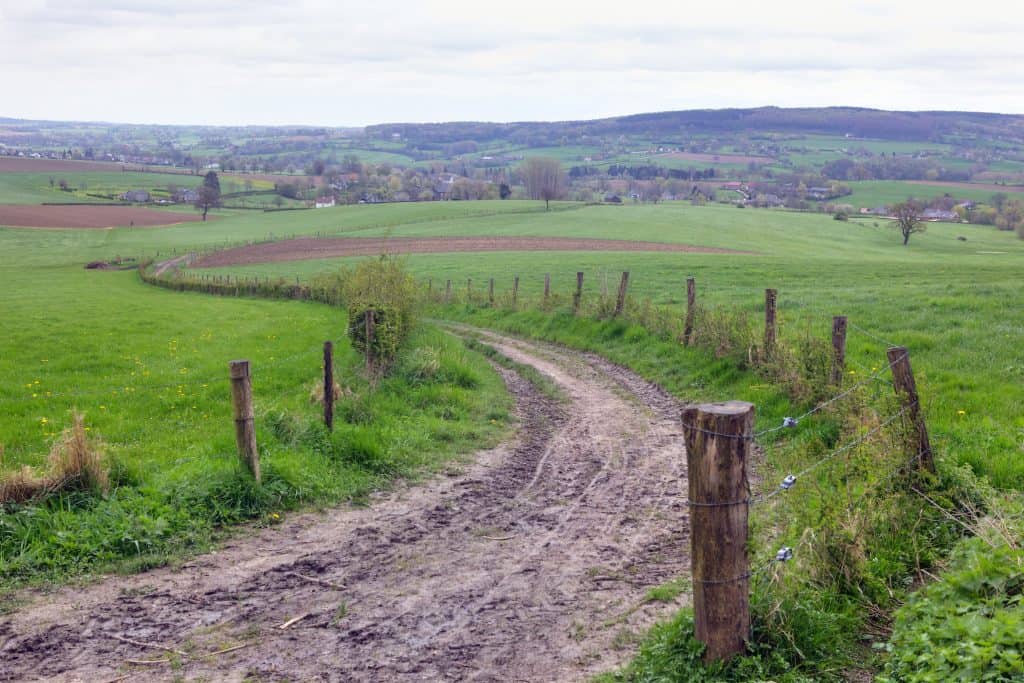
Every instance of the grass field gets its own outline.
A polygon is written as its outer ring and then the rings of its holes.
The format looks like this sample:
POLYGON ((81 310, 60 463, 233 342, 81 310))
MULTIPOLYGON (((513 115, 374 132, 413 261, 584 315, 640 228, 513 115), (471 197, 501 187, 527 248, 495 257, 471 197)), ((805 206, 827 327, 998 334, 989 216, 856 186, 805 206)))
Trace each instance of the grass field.
MULTIPOLYGON (((116 488, 105 498, 67 492, 40 506, 10 508, 0 515, 0 589, 112 569, 131 570, 162 564, 210 547, 228 526, 250 519, 272 525, 284 509, 361 500, 396 476, 412 477, 508 434, 511 406, 500 379, 481 357, 429 325, 415 335, 392 375, 372 392, 346 339, 344 312, 315 303, 219 298, 146 287, 132 271, 84 271, 84 262, 138 254, 171 253, 274 236, 321 233, 384 236, 520 235, 652 240, 745 250, 752 254, 508 253, 418 255, 407 259, 411 270, 438 289, 449 278, 460 288, 472 277, 478 292, 494 276, 501 294, 519 274, 523 304, 537 303, 546 272, 564 303, 579 269, 586 274, 584 298, 614 289, 621 271, 630 270, 632 296, 680 306, 687 276, 696 276, 701 303, 760 315, 764 287, 778 287, 782 338, 827 337, 832 314, 846 314, 851 321, 848 354, 851 381, 882 368, 889 341, 909 346, 934 445, 943 463, 964 462, 1003 489, 1024 489, 1024 316, 1018 284, 1024 242, 1010 234, 976 226, 935 224, 904 247, 893 229, 870 220, 835 221, 824 215, 684 204, 593 206, 557 203, 547 212, 538 202, 438 202, 275 213, 221 211, 214 222, 144 230, 0 230, 0 313, 9 324, 0 343, 0 441, 4 446, 3 469, 40 464, 74 409, 85 413, 85 425, 105 442, 116 488), (251 359, 264 484, 257 488, 238 473, 225 364, 238 356, 251 359), (335 340, 338 380, 345 389, 333 438, 318 426, 318 408, 308 397, 320 374, 320 344, 335 340), (423 382, 415 351, 428 347, 440 362, 435 379, 423 382)), ((592 348, 633 367, 687 400, 744 399, 758 404, 760 430, 799 410, 765 379, 627 323, 574 318, 569 314, 451 306, 434 312, 592 348)), ((812 672, 819 661, 828 669, 837 643, 848 648, 860 626, 857 597, 795 591, 801 602, 783 610, 805 620, 799 643, 819 646, 772 669, 773 680, 800 681, 800 672, 781 674, 798 657, 812 672)), ((897 533, 875 549, 869 574, 883 582, 872 604, 892 606, 891 586, 909 576, 921 539, 930 553, 951 543, 949 531, 930 526, 939 540, 897 533)), ((306 279, 347 262, 338 259, 228 268, 216 272, 306 279)), ((802 444, 821 449, 817 432, 831 427, 812 424, 791 442, 771 443, 773 467, 800 464, 802 444)), ((684 614, 663 646, 677 651, 692 633, 684 614)), ((775 532, 818 527, 811 507, 775 532)), ((845 492, 846 476, 819 473, 816 484, 845 492)), ((649 680, 626 671, 608 680, 649 680)), ((755 550, 763 555, 771 538, 758 536, 755 550)), ((754 530, 771 536, 771 518, 754 530)), ((660 648, 656 630, 648 647, 660 648)))
POLYGON ((155 189, 165 190, 172 184, 182 187, 196 187, 202 180, 198 176, 108 171, 91 171, 87 172, 21 173, 0 173, 0 203, 11 204, 36 204, 46 202, 103 202, 112 200, 89 196, 90 194, 117 195, 127 190, 136 189, 151 191, 155 189), (59 187, 60 180, 66 180, 73 192, 62 191, 59 187), (52 189, 49 182, 51 176, 55 182, 52 189))
POLYGON ((362 360, 347 344, 345 312, 315 303, 233 300, 175 293, 143 285, 134 271, 85 271, 83 262, 117 255, 119 234, 143 241, 153 235, 183 247, 194 233, 165 231, 93 231, 0 229, 0 277, 5 284, 0 315, 7 322, 0 346, 0 439, 3 471, 44 464, 49 448, 76 411, 84 413, 87 433, 103 440, 115 487, 108 497, 98 498, 71 492, 38 507, 8 508, 0 516, 0 590, 27 582, 62 580, 101 569, 147 567, 209 546, 224 525, 275 514, 297 506, 357 500, 395 476, 411 476, 493 441, 508 430, 509 402, 501 381, 481 356, 469 353, 451 337, 426 327, 411 340, 410 351, 430 347, 440 362, 435 377, 424 381, 405 355, 399 358, 397 372, 372 392, 362 372, 362 360), (250 358, 265 482, 258 490, 238 474, 226 362, 239 357, 250 358), (318 409, 309 394, 320 378, 323 340, 335 340, 337 380, 347 392, 335 411, 340 420, 332 438, 318 426, 318 409))
MULTIPOLYGON (((418 255, 409 258, 413 270, 439 287, 450 278, 461 288, 469 277, 481 287, 491 277, 497 278, 499 290, 510 288, 513 275, 521 275, 523 296, 538 296, 545 272, 551 272, 555 289, 569 290, 578 269, 586 272, 586 293, 597 293, 606 274, 612 291, 622 270, 631 270, 633 293, 663 303, 682 304, 685 276, 696 276, 703 301, 758 311, 765 286, 780 289, 780 311, 788 334, 827 335, 832 315, 843 314, 878 339, 851 329, 851 358, 855 372, 866 372, 884 362, 885 339, 910 347, 936 441, 957 458, 989 476, 998 486, 1024 487, 1023 418, 1018 407, 1024 404, 1024 353, 1019 345, 1024 331, 1024 310, 1005 304, 1020 297, 1016 281, 1024 251, 1024 243, 1012 235, 977 226, 933 224, 904 248, 887 222, 855 221, 843 223, 822 215, 672 204, 655 206, 593 207, 560 213, 512 214, 401 224, 394 213, 395 227, 360 229, 359 235, 551 235, 669 241, 756 251, 752 256, 679 254, 607 253, 418 255)), ((336 267, 339 261, 302 261, 220 269, 234 274, 308 279, 312 274, 336 267)))
MULTIPOLYGON (((840 198, 836 202, 853 204, 856 208, 883 206, 905 201, 909 198, 930 199, 943 196, 947 194, 961 201, 987 202, 997 190, 989 188, 971 188, 960 185, 926 184, 895 181, 854 181, 846 183, 853 191, 852 195, 840 198)), ((1024 199, 1024 192, 1008 187, 1004 192, 1012 198, 1024 199)))

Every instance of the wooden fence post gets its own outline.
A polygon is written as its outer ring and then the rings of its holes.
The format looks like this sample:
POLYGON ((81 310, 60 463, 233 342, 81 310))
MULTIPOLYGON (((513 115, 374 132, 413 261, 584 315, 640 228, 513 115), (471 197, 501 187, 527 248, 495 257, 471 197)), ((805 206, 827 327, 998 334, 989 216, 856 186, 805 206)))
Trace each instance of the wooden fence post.
POLYGON ((770 357, 774 352, 776 341, 776 318, 777 290, 769 288, 765 290, 765 319, 764 346, 765 356, 770 357))
POLYGON ((235 360, 229 362, 236 440, 237 448, 240 459, 258 483, 261 479, 259 459, 256 441, 249 360, 235 360))
POLYGON ((576 272, 576 289, 573 298, 573 309, 574 313, 578 313, 581 303, 584 274, 583 272, 576 272))
POLYGON ((617 317, 623 313, 624 309, 629 278, 629 272, 625 270, 622 274, 618 293, 615 311, 614 315, 617 317))
POLYGON ((374 362, 373 343, 375 335, 375 313, 373 309, 367 309, 365 313, 365 328, 366 350, 366 366, 368 374, 372 377, 374 370, 374 362))
POLYGON ((914 445, 918 453, 920 466, 931 473, 935 472, 934 460, 926 425, 920 409, 919 397, 914 376, 912 370, 908 350, 904 347, 896 346, 888 348, 887 355, 892 370, 894 386, 914 426, 915 432, 914 445))
POLYGON ((747 457, 752 445, 752 433, 755 409, 751 403, 731 401, 726 403, 704 404, 685 407, 682 413, 683 430, 687 452, 695 637, 707 647, 703 658, 707 662, 723 660, 744 651, 750 632, 749 596, 749 562, 747 554, 749 497, 747 474, 747 457))
POLYGON ((832 335, 833 357, 832 373, 831 378, 832 383, 838 385, 842 383, 843 375, 845 368, 845 360, 847 321, 847 316, 833 316, 832 335))
POLYGON ((432 293, 432 278, 428 278, 428 284, 427 295, 428 299, 431 297, 432 293))
POLYGON ((472 282, 472 278, 467 278, 467 303, 471 303, 472 299, 472 288, 471 290, 472 282))
POLYGON ((520 279, 518 275, 514 276, 512 295, 512 301, 513 305, 517 304, 518 291, 519 287, 519 281, 520 279))
POLYGON ((324 341, 323 354, 324 374, 323 379, 324 401, 323 407, 324 411, 324 421, 325 425, 329 431, 333 431, 333 408, 334 400, 333 359, 333 343, 330 341, 324 341))
POLYGON ((695 306, 696 292, 695 279, 691 277, 686 280, 687 288, 687 304, 685 321, 684 325, 683 342, 685 346, 689 346, 692 341, 695 313, 695 306))
POLYGON ((493 277, 489 279, 488 297, 489 303, 492 307, 494 303, 494 285, 495 281, 493 277))
POLYGON ((445 304, 450 303, 451 299, 452 281, 448 278, 446 285, 445 296, 444 300, 445 304))
POLYGON ((545 304, 549 298, 550 290, 550 274, 546 272, 544 280, 544 298, 545 304))

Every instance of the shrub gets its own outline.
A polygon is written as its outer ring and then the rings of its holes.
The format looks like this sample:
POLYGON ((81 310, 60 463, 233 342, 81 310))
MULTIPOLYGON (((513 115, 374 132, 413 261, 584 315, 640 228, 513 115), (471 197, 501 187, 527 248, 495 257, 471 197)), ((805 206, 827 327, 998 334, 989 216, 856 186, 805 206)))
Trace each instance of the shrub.
POLYGON ((392 256, 384 255, 375 259, 367 259, 359 263, 355 268, 342 270, 338 281, 340 296, 348 309, 349 317, 348 333, 356 350, 364 354, 370 352, 379 369, 386 369, 393 361, 401 344, 408 336, 413 328, 418 301, 417 287, 403 260, 392 256), (366 320, 369 309, 374 311, 375 332, 373 340, 366 340, 366 320))

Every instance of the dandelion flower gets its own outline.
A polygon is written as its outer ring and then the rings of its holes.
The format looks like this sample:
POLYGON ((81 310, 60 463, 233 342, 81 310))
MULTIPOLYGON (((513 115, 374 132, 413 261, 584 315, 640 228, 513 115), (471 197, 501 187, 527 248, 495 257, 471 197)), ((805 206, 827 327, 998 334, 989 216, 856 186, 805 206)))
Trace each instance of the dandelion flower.
POLYGON ((962 416, 966 414, 966 411, 961 409, 956 411, 959 416, 962 416))

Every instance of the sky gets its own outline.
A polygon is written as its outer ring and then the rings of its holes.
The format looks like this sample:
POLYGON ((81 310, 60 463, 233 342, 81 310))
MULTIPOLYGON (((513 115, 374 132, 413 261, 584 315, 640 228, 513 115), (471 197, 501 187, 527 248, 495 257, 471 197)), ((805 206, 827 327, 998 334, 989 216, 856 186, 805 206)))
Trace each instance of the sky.
POLYGON ((359 126, 383 122, 568 120, 677 109, 765 106, 855 106, 907 110, 966 110, 1024 114, 1024 8, 1015 2, 755 2, 582 2, 563 0, 503 2, 298 0, 0 0, 0 117, 169 124, 359 126))

